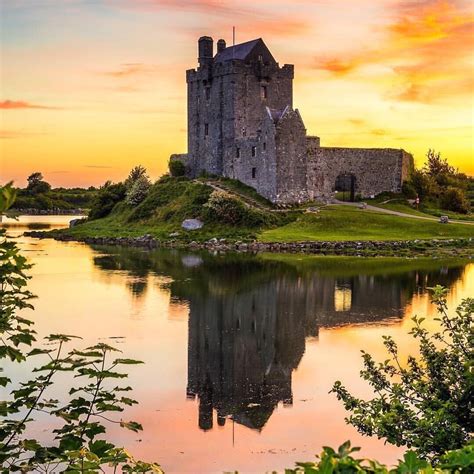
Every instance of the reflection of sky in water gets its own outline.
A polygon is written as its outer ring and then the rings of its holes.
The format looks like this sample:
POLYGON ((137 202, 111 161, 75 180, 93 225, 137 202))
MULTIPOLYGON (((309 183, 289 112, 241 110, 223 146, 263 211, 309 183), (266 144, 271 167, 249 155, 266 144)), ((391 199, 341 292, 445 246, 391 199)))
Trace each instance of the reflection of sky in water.
MULTIPOLYGON (((412 314, 428 315, 428 326, 434 327, 433 313, 425 289, 439 282, 450 287, 450 303, 453 307, 461 298, 474 295, 474 266, 443 264, 432 261, 393 262, 378 266, 363 261, 355 266, 354 260, 329 259, 301 260, 299 266, 246 256, 214 256, 173 251, 148 253, 139 249, 91 248, 82 244, 35 240, 19 237, 18 241, 35 264, 30 289, 37 294, 35 318, 40 335, 55 332, 73 333, 84 337, 84 347, 99 340, 111 342, 131 357, 143 359, 147 364, 132 369, 128 383, 133 386, 140 405, 129 410, 125 417, 143 422, 146 431, 138 435, 112 430, 111 435, 135 454, 146 459, 157 459, 169 471, 198 472, 232 470, 260 472, 292 466, 295 460, 309 459, 325 445, 336 446, 349 438, 357 445, 363 445, 362 455, 393 462, 401 451, 374 439, 363 438, 344 423, 344 411, 329 390, 334 380, 341 379, 357 394, 369 395, 368 387, 358 379, 361 348, 383 359, 382 334, 391 334, 397 339, 404 354, 415 351, 407 332, 412 314)), ((15 378, 22 376, 15 367, 15 378)))

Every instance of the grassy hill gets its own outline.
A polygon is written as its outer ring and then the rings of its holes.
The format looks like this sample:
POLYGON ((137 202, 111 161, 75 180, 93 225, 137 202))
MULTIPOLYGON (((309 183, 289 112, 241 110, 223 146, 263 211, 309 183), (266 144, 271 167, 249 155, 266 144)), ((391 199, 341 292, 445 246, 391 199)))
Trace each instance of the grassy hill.
POLYGON ((62 232, 78 237, 131 237, 149 234, 161 240, 175 239, 185 241, 204 241, 213 237, 240 240, 254 240, 281 242, 320 240, 388 240, 437 239, 474 237, 474 226, 465 224, 446 224, 390 215, 346 206, 329 206, 321 208, 320 213, 306 213, 302 208, 283 212, 273 208, 270 203, 256 197, 254 190, 241 184, 224 180, 193 180, 165 176, 153 185, 144 201, 135 207, 127 204, 124 198, 114 204, 109 215, 100 219, 90 220, 76 227, 62 232), (187 231, 181 228, 182 220, 196 217, 205 223, 201 230, 187 231))

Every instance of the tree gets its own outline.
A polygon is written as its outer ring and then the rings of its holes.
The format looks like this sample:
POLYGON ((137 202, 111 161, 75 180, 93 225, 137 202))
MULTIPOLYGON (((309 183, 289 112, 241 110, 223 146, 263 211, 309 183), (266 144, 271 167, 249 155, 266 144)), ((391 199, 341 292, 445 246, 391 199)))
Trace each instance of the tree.
MULTIPOLYGON (((108 470, 124 472, 162 472, 160 465, 134 460, 124 448, 118 447, 103 438, 107 430, 103 420, 136 432, 142 429, 139 423, 132 421, 114 420, 113 416, 124 411, 125 407, 133 405, 137 402, 125 395, 132 389, 117 381, 128 376, 122 369, 141 362, 116 356, 119 351, 115 347, 100 343, 82 350, 72 349, 67 352, 66 347, 75 337, 70 335, 57 334, 46 336, 44 344, 38 343, 33 321, 26 318, 25 311, 34 309, 30 302, 33 296, 27 288, 29 264, 16 245, 6 238, 5 231, 0 229, 0 362, 0 386, 4 387, 5 399, 0 399, 0 472, 73 472, 83 474, 108 470), (32 380, 22 380, 16 386, 3 372, 7 358, 12 364, 44 359, 32 372, 32 380), (34 422, 34 415, 47 413, 56 427, 52 432, 52 440, 42 442, 32 438, 33 431, 28 429, 34 422), (58 373, 70 374, 72 387, 62 401, 46 396, 58 373)), ((0 215, 12 205, 16 194, 10 184, 0 188, 0 215)))
POLYGON ((28 183, 27 188, 28 193, 33 195, 42 194, 49 192, 51 188, 50 184, 43 180, 43 175, 39 172, 35 172, 30 175, 27 179, 28 183))
POLYGON ((441 157, 440 152, 436 152, 435 150, 429 149, 426 156, 426 161, 424 169, 426 173, 435 178, 435 179, 443 176, 444 175, 452 175, 456 174, 456 169, 448 163, 447 159, 441 157))
POLYGON ((184 176, 186 172, 186 170, 185 166, 183 162, 179 160, 170 160, 168 165, 170 173, 171 176, 176 177, 184 176))
POLYGON ((88 217, 91 220, 97 219, 108 216, 116 204, 124 199, 126 195, 126 186, 122 183, 118 183, 114 184, 109 181, 107 181, 99 190, 92 202, 91 208, 88 217))
POLYGON ((474 381, 473 366, 474 340, 472 333, 474 299, 465 299, 457 309, 454 316, 449 316, 446 302, 447 290, 437 285, 433 290, 432 300, 438 309, 440 330, 431 334, 423 326, 424 318, 413 317, 414 326, 410 333, 418 343, 420 357, 409 356, 406 361, 400 360, 397 344, 391 337, 384 336, 384 344, 389 356, 386 361, 377 363, 370 354, 362 350, 364 367, 360 374, 373 388, 376 396, 369 401, 352 396, 339 380, 335 383, 332 390, 351 414, 347 420, 362 434, 384 438, 393 445, 413 447, 421 457, 435 459, 447 451, 460 448, 470 439, 470 435, 474 430, 473 404, 474 396, 474 381))
POLYGON ((442 209, 444 209, 459 213, 466 214, 470 211, 471 207, 470 203, 465 194, 463 190, 452 186, 450 186, 441 193, 440 200, 440 205, 442 209))
POLYGON ((434 197, 438 192, 438 187, 436 182, 431 176, 427 174, 422 170, 413 170, 410 179, 409 183, 412 185, 420 199, 425 199, 430 197, 434 197))
POLYGON ((134 206, 136 206, 144 200, 148 194, 151 184, 147 176, 145 175, 141 175, 135 180, 127 192, 126 199, 127 204, 134 206))
POLYGON ((137 180, 144 178, 148 181, 149 181, 149 177, 148 177, 146 168, 141 165, 140 165, 133 167, 124 183, 125 185, 127 190, 130 190, 131 188, 137 180))

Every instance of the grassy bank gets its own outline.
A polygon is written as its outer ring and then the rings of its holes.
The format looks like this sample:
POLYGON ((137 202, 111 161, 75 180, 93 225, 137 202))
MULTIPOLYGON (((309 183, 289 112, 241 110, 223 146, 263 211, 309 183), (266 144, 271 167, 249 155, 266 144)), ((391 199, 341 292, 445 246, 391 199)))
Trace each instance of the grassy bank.
MULTIPOLYGON (((216 190, 204 181, 191 181, 185 178, 174 178, 166 177, 154 184, 145 199, 137 206, 128 205, 124 199, 114 204, 110 213, 106 217, 88 221, 71 229, 57 231, 77 238, 92 237, 136 237, 148 234, 160 240, 173 239, 184 242, 209 240, 214 237, 233 240, 272 242, 325 241, 343 241, 441 239, 474 237, 474 226, 451 223, 447 225, 404 217, 400 217, 346 206, 327 206, 318 213, 307 213, 303 211, 279 212, 263 206, 263 200, 258 207, 253 205, 254 195, 244 196, 248 190, 238 187, 238 194, 229 194, 215 202, 216 190), (186 231, 181 226, 183 219, 198 218, 205 224, 200 230, 186 231)), ((235 182, 228 192, 237 191, 235 182)))
POLYGON ((361 240, 403 240, 426 239, 440 239, 474 237, 474 226, 462 224, 441 224, 434 222, 402 217, 342 206, 334 206, 326 208, 317 214, 305 214, 293 222, 281 227, 267 230, 260 233, 258 238, 265 242, 277 241, 282 242, 331 240, 332 241, 361 240))

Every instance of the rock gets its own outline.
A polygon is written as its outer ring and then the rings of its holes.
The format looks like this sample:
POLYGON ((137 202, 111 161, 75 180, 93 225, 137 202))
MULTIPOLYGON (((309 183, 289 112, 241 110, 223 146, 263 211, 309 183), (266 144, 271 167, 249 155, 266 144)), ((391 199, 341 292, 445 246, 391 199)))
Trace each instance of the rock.
POLYGON ((77 218, 75 219, 71 219, 73 220, 69 221, 69 228, 72 228, 76 226, 82 221, 85 219, 77 218))
POLYGON ((195 230, 199 229, 203 227, 203 222, 198 219, 186 219, 182 222, 181 227, 186 230, 195 230))
POLYGON ((181 234, 178 232, 173 232, 169 234, 169 237, 177 237, 181 234))
POLYGON ((214 237, 214 238, 209 239, 208 242, 209 244, 214 245, 218 243, 219 242, 217 238, 214 237))
POLYGON ((441 215, 439 219, 439 223, 446 224, 450 223, 449 222, 449 217, 445 215, 441 215))

